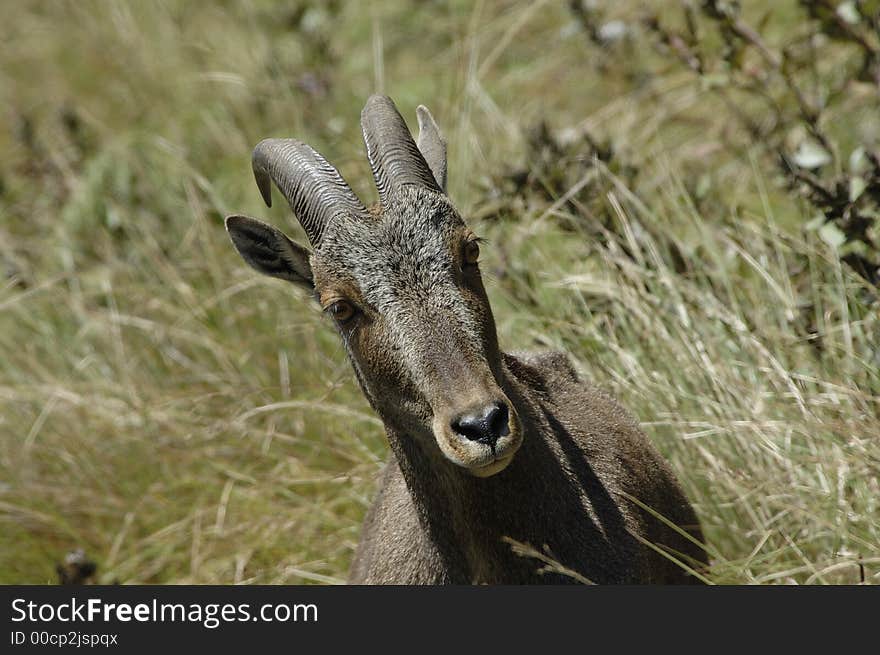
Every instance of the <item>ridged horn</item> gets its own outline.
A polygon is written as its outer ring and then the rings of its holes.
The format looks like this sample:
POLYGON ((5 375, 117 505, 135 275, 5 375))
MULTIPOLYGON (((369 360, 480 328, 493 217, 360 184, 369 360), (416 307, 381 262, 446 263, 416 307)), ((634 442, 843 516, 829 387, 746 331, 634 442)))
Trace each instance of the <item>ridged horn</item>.
POLYGON ((265 139, 259 143, 253 151, 252 162, 256 183, 266 204, 271 207, 271 182, 275 183, 286 199, 296 217, 303 227, 311 244, 317 248, 327 224, 341 214, 350 217, 364 217, 368 215, 367 210, 335 168, 310 146, 295 139, 265 139))
POLYGON ((420 186, 436 192, 443 192, 411 135, 405 122, 391 99, 386 96, 373 95, 368 100, 361 114, 361 124, 368 157, 381 202, 385 206, 389 192, 393 189, 408 185, 420 186))

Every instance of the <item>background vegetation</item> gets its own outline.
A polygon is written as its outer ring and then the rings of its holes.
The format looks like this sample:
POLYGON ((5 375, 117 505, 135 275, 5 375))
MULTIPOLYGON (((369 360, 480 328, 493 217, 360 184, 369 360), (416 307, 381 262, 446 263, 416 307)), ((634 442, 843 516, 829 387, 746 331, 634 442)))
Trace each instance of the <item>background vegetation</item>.
POLYGON ((53 582, 55 563, 80 546, 98 563, 100 582, 289 583, 343 581, 386 449, 381 425, 362 398, 332 329, 300 292, 247 270, 223 233, 223 215, 240 210, 299 232, 286 207, 263 208, 249 171, 249 151, 264 136, 297 136, 324 152, 366 201, 375 197, 359 134, 358 113, 370 92, 391 94, 412 124, 417 103, 429 105, 450 140, 450 196, 488 242, 483 263, 503 343, 508 349, 561 348, 570 352, 584 376, 620 395, 679 474, 703 523, 717 583, 851 583, 880 581, 880 324, 877 278, 880 124, 878 2, 525 2, 168 2, 22 2, 0 4, 0 558, 0 583, 53 582))

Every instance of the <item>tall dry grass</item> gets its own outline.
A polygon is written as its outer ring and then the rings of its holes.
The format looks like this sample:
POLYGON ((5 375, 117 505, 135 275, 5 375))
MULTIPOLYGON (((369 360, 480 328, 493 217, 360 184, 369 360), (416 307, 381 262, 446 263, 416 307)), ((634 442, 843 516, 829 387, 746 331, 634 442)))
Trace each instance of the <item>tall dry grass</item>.
MULTIPOLYGON (((281 283, 258 278, 235 255, 221 226, 224 213, 241 210, 296 230, 284 207, 263 208, 249 176, 249 150, 263 136, 297 135, 332 159, 366 200, 374 197, 356 120, 366 95, 378 89, 393 95, 409 118, 418 102, 430 105, 450 140, 451 196, 489 242, 483 257, 502 342, 508 349, 559 347, 571 353, 583 375, 614 391, 639 416, 648 435, 669 458, 697 508, 714 562, 710 577, 715 583, 880 581, 880 395, 877 292, 843 265, 833 248, 802 227, 810 211, 775 181, 758 146, 735 153, 722 146, 729 121, 698 84, 644 52, 627 65, 652 72, 642 86, 599 61, 565 5, 544 2, 403 3, 230 3, 224 7, 181 2, 108 4, 102 8, 73 3, 4 5, 0 11, 0 99, 4 108, 0 156, 0 582, 50 582, 65 551, 82 546, 99 564, 99 580, 127 582, 342 582, 386 451, 381 426, 359 393, 337 339, 307 298, 281 283), (640 173, 561 156, 503 217, 491 210, 496 179, 529 157, 525 129, 542 119, 570 135, 586 129, 609 140, 640 173), (710 203, 694 201, 693 179, 707 173, 710 203)), ((617 3, 622 16, 637 3, 617 3)))

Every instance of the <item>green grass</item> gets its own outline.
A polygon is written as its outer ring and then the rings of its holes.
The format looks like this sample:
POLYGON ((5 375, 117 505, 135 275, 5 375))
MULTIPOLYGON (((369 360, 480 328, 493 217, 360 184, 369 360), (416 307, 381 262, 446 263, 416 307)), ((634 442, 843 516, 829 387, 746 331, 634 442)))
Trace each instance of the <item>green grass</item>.
MULTIPOLYGON (((617 394, 672 463, 701 517, 714 565, 708 576, 717 583, 847 583, 880 581, 880 313, 876 295, 814 233, 802 230, 812 211, 782 188, 761 145, 726 148, 731 123, 711 94, 653 53, 641 50, 623 63, 589 45, 563 3, 481 2, 294 3, 283 10, 271 2, 82 4, 6 3, 0 10, 0 104, 5 108, 0 143, 0 452, 0 583, 51 583, 55 564, 71 548, 82 547, 98 562, 100 581, 190 583, 291 583, 343 581, 386 449, 381 425, 359 392, 339 342, 310 300, 281 282, 258 277, 237 257, 221 225, 225 213, 248 212, 301 235, 283 203, 263 208, 249 170, 250 150, 262 137, 295 135, 324 152, 368 202, 375 197, 359 134, 358 113, 370 92, 392 94, 413 125, 416 104, 428 104, 450 140, 450 196, 489 243, 483 253, 502 344, 508 349, 552 347, 568 350, 584 375, 617 394), (502 220, 485 211, 499 176, 529 158, 524 131, 541 119, 556 129, 585 128, 613 142, 622 159, 640 168, 636 178, 599 165, 595 180, 571 202, 557 202, 580 178, 576 162, 559 161, 566 187, 525 195, 502 220), (709 201, 697 205, 690 190, 699 174, 710 180, 709 201), (650 72, 649 84, 623 72, 650 72)), ((834 127, 855 141, 859 125, 843 121, 834 127)), ((615 9, 626 19, 635 0, 615 9)))

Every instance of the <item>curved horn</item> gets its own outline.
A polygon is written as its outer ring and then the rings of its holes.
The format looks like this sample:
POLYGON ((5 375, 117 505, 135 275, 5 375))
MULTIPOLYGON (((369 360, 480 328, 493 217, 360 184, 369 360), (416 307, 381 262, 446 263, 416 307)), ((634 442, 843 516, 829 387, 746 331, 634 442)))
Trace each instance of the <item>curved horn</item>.
POLYGON ((414 141, 404 120, 397 110, 392 100, 386 96, 373 95, 368 100, 361 114, 361 126, 369 160, 380 198, 381 203, 385 206, 389 190, 407 185, 420 186, 437 192, 441 192, 436 179, 414 141))
POLYGON ((348 216, 367 216, 367 210, 335 168, 311 147, 295 139, 265 139, 259 143, 253 151, 252 162, 256 183, 266 204, 271 207, 271 181, 277 186, 287 200, 293 212, 303 227, 311 244, 317 247, 327 224, 340 214, 348 216))
POLYGON ((417 114, 419 128, 418 147, 441 189, 446 192, 447 164, 447 146, 431 113, 425 105, 418 105, 417 114))

